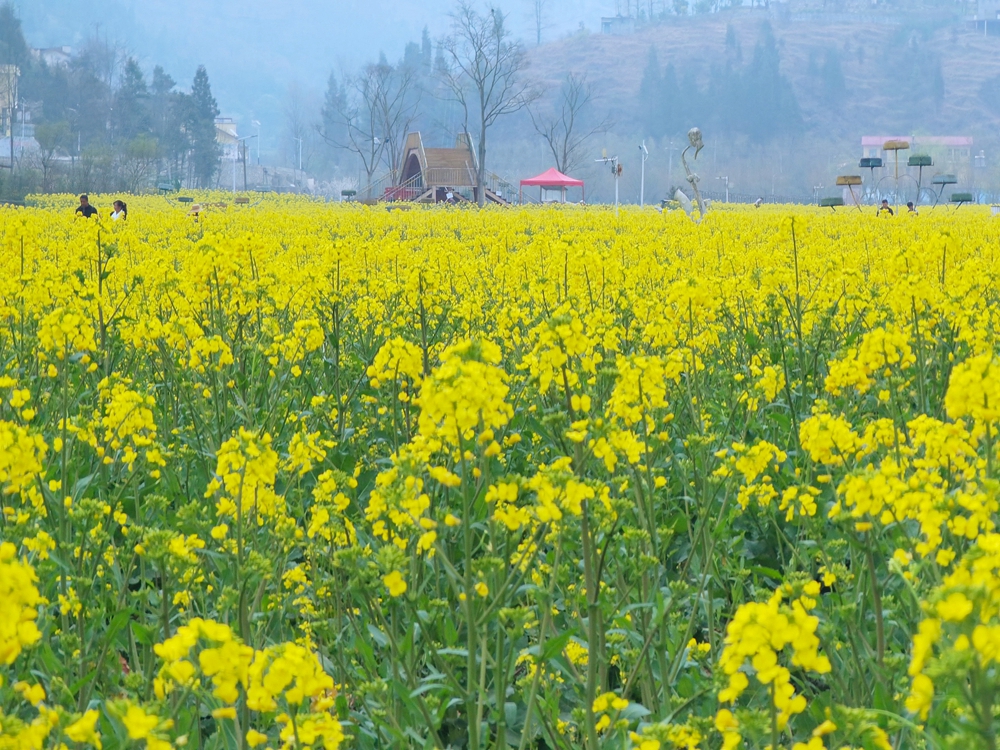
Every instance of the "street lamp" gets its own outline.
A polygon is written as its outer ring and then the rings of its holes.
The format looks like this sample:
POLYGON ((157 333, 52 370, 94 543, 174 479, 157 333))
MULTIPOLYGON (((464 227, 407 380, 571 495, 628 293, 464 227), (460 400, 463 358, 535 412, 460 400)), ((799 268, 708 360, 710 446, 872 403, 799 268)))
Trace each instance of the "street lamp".
POLYGON ((716 177, 717 180, 724 180, 725 184, 725 192, 726 196, 725 201, 728 205, 729 201, 729 176, 716 177))
POLYGON ((640 196, 640 207, 644 207, 644 171, 645 163, 648 158, 648 151, 643 140, 639 147, 641 154, 641 173, 640 196))

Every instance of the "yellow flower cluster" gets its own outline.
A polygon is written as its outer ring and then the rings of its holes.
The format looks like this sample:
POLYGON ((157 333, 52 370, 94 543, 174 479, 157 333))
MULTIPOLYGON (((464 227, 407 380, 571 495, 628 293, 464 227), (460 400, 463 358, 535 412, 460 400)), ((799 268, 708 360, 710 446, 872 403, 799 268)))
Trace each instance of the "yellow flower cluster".
POLYGON ((63 743, 134 742, 154 750, 231 741, 250 747, 337 747, 355 727, 359 746, 486 746, 520 734, 524 744, 605 744, 642 750, 749 745, 794 748, 980 745, 992 729, 976 719, 1000 714, 997 530, 1000 313, 994 219, 986 208, 926 211, 906 222, 796 207, 714 210, 696 225, 680 212, 600 209, 392 210, 271 195, 249 204, 207 195, 197 218, 169 194, 134 198, 132 219, 113 227, 74 219, 68 196, 37 197, 36 207, 0 209, 0 643, 0 707, 0 747, 40 750, 63 743), (215 739, 202 736, 209 713, 223 729, 215 739), (899 719, 908 709, 927 723, 925 731, 899 719), (812 699, 831 712, 803 710, 812 699))
POLYGON ((785 647, 790 647, 790 665, 819 674, 826 674, 832 669, 829 659, 819 652, 820 644, 816 632, 820 619, 808 612, 815 607, 820 587, 818 581, 805 585, 802 596, 792 601, 790 606, 783 602, 785 595, 780 589, 765 603, 751 602, 740 606, 727 627, 725 647, 718 663, 728 677, 728 686, 718 693, 720 702, 735 703, 750 684, 745 669, 749 665, 756 680, 769 689, 777 714, 777 727, 783 731, 791 717, 804 711, 807 704, 806 697, 795 693, 789 668, 780 662, 785 647))
POLYGON ((17 559, 17 551, 13 544, 4 541, 0 545, 0 665, 9 665, 15 660, 24 648, 33 645, 42 637, 35 623, 40 596, 36 585, 37 579, 34 569, 28 564, 17 559))

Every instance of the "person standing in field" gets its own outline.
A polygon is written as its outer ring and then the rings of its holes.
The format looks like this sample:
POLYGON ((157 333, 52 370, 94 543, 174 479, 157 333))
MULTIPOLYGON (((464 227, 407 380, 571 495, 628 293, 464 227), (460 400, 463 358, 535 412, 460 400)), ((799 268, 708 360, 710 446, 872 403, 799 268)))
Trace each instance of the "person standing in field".
POLYGON ((113 206, 113 210, 111 214, 111 219, 114 221, 127 219, 127 206, 125 202, 119 199, 114 201, 113 206))
POLYGON ((883 199, 879 208, 876 213, 879 215, 885 213, 889 216, 894 216, 894 211, 890 206, 887 199, 883 199))
POLYGON ((80 214, 85 218, 89 218, 97 213, 97 209, 89 203, 89 197, 86 193, 79 196, 80 205, 76 209, 75 213, 80 214))

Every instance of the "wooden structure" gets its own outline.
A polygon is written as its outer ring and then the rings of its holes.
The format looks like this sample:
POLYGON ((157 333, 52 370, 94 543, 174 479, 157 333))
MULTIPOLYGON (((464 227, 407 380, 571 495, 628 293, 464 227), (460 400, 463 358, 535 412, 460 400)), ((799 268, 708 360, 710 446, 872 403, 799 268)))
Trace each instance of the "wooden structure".
MULTIPOLYGON (((401 170, 398 181, 384 188, 382 200, 411 201, 428 203, 477 201, 477 158, 469 136, 465 133, 458 135, 454 148, 425 148, 420 132, 411 132, 406 137, 401 163, 401 170)), ((506 205, 513 196, 513 186, 492 173, 487 173, 484 178, 484 193, 486 201, 506 205)))

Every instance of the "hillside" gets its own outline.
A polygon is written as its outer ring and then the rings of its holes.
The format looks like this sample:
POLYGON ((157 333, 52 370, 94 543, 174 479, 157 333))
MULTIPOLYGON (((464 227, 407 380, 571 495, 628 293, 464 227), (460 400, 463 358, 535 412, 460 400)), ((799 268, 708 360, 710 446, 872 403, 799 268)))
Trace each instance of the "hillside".
POLYGON ((770 21, 780 49, 782 72, 789 77, 802 110, 807 130, 813 137, 854 138, 864 133, 927 132, 989 136, 1000 126, 1000 119, 980 95, 981 85, 1000 74, 1000 36, 987 36, 956 23, 932 27, 890 19, 838 20, 829 23, 792 17, 783 21, 762 11, 739 10, 679 19, 629 35, 579 34, 539 48, 532 53, 535 76, 555 85, 567 71, 585 72, 601 98, 602 106, 612 111, 622 127, 637 127, 635 114, 640 82, 651 46, 655 46, 661 65, 674 64, 679 70, 692 70, 704 81, 712 62, 724 58, 727 27, 732 25, 746 60, 751 53, 763 21, 770 21), (847 95, 837 107, 823 103, 815 70, 817 57, 834 48, 839 54, 847 95), (924 73, 928 65, 938 65, 943 83, 943 97, 935 101, 933 81, 924 73))

